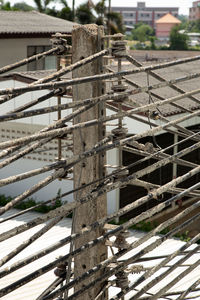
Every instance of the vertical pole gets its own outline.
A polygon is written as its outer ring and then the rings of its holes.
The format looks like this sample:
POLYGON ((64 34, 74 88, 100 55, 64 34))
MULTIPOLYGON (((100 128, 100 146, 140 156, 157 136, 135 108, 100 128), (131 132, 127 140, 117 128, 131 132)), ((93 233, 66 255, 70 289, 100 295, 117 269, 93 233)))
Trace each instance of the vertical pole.
MULTIPOLYGON (((103 34, 103 28, 93 24, 87 25, 75 26, 72 32, 72 58, 74 63, 95 53, 103 49, 103 45, 100 38, 103 34)), ((75 209, 74 216, 74 228, 75 232, 82 230, 88 225, 103 217, 107 214, 107 205, 106 196, 102 196, 91 202, 86 203, 75 209)), ((74 189, 99 178, 105 175, 104 167, 105 163, 105 152, 85 160, 74 167, 74 189)), ((105 127, 100 124, 96 126, 85 129, 81 129, 74 132, 74 155, 78 154, 90 149, 105 136, 105 127)), ((105 245, 102 244, 84 252, 75 258, 74 263, 74 276, 77 277, 107 258, 107 250, 105 245)), ((73 101, 99 96, 104 92, 102 83, 98 81, 79 85, 73 87, 73 101)), ((73 72, 73 78, 93 75, 98 74, 102 71, 102 58, 100 58, 74 71, 73 72)), ((105 108, 101 104, 95 106, 89 110, 74 119, 74 124, 87 121, 93 119, 97 119, 104 116, 105 112, 105 108)), ((98 283, 95 287, 91 288, 82 295, 77 298, 77 300, 85 300, 94 299, 101 291, 105 283, 98 283)), ((75 248, 78 248, 89 241, 94 239, 103 233, 103 229, 99 228, 94 231, 75 241, 75 248)), ((103 271, 100 272, 74 287, 76 291, 101 275, 103 271)), ((91 190, 91 186, 74 194, 75 200, 87 194, 91 190)), ((107 292, 98 298, 101 299, 106 299, 107 292)))
MULTIPOLYGON (((61 138, 58 138, 58 160, 61 160, 62 156, 62 143, 61 138)), ((61 59, 60 61, 60 55, 57 55, 56 59, 57 65, 57 70, 58 72, 61 68, 60 63, 61 59)), ((58 120, 62 119, 61 118, 61 111, 58 107, 57 116, 58 120)), ((59 106, 61 103, 61 97, 59 94, 57 97, 57 105, 59 106)), ((58 82, 60 79, 59 77, 58 82)))
MULTIPOLYGON (((177 165, 178 164, 174 163, 172 165, 172 180, 176 178, 177 178, 177 165)), ((173 155, 177 153, 178 151, 178 146, 179 145, 174 145, 173 150, 173 155)), ((178 135, 176 132, 174 135, 174 144, 176 144, 178 141, 178 135)), ((172 208, 174 208, 174 210, 176 206, 176 202, 173 202, 172 204, 172 208)))

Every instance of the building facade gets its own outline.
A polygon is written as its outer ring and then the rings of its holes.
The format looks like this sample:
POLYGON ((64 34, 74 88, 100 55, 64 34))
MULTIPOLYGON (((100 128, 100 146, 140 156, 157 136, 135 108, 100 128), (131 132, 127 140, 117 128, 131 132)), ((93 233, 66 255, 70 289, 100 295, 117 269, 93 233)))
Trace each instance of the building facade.
MULTIPOLYGON (((6 11, 0 10, 0 67, 14 63, 23 59, 51 49, 52 45, 50 39, 55 33, 70 34, 75 23, 69 21, 54 17, 34 11, 27 12, 21 11, 6 11)), ((51 55, 43 59, 32 62, 27 65, 19 67, 16 71, 24 71, 47 70, 56 68, 56 59, 54 55, 51 55)))
POLYGON ((118 12, 123 16, 124 24, 126 28, 127 31, 129 31, 133 28, 136 23, 142 22, 149 25, 154 28, 155 28, 155 23, 156 21, 167 13, 169 13, 176 17, 178 16, 178 7, 146 7, 146 6, 145 2, 138 2, 136 7, 122 7, 124 6, 118 7, 112 7, 112 11, 117 12, 118 12))
POLYGON ((194 21, 200 19, 200 0, 196 1, 195 2, 194 0, 193 5, 189 10, 189 19, 190 21, 194 21))
POLYGON ((159 40, 168 41, 169 39, 170 33, 172 28, 177 25, 180 25, 181 21, 180 20, 176 18, 172 15, 168 13, 156 21, 156 36, 159 40))

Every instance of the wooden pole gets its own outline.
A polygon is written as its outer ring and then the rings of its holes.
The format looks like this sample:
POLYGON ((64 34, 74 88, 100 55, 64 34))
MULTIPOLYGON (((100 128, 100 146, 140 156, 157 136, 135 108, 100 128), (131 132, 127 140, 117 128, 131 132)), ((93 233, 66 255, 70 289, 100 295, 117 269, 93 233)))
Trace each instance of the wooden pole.
MULTIPOLYGON (((103 28, 93 24, 76 26, 72 32, 72 58, 74 63, 103 49, 101 38, 103 34, 103 28)), ((74 218, 75 225, 74 228, 75 232, 82 230, 88 225, 107 215, 107 203, 106 196, 104 195, 95 199, 91 202, 86 203, 75 209, 74 218)), ((104 176, 105 153, 102 153, 87 159, 78 164, 74 168, 74 188, 77 188, 84 184, 86 184, 104 176)), ((74 134, 74 156, 94 147, 101 139, 105 137, 105 126, 101 123, 93 127, 77 130, 74 134)), ((107 250, 105 245, 101 244, 75 257, 74 264, 74 274, 75 278, 82 275, 85 272, 107 258, 107 250)), ((103 93, 103 84, 100 82, 89 82, 84 84, 73 86, 73 101, 99 96, 103 93)), ((87 65, 73 71, 73 78, 95 75, 102 73, 102 58, 96 60, 87 65)), ((104 104, 98 104, 86 112, 74 118, 74 124, 87 121, 105 116, 105 109, 104 104)), ((105 284, 98 283, 93 287, 86 291, 84 295, 79 296, 76 300, 85 300, 94 299, 101 291, 105 284)), ((89 233, 75 242, 75 249, 79 247, 101 235, 103 231, 102 226, 96 230, 89 233)), ((90 282, 103 274, 103 270, 95 274, 91 280, 86 280, 82 283, 75 286, 75 291, 77 291, 90 282)), ((89 191, 88 187, 74 194, 76 202, 81 197, 85 196, 89 191)), ((107 299, 107 291, 98 298, 101 299, 107 299)))

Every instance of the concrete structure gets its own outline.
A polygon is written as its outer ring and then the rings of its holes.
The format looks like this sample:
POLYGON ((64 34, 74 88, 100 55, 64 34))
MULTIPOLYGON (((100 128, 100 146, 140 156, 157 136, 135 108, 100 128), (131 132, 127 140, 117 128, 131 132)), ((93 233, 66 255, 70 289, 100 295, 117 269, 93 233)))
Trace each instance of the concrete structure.
POLYGON ((168 13, 156 21, 156 37, 161 40, 168 40, 169 38, 170 32, 173 27, 180 24, 181 22, 180 20, 176 18, 172 15, 169 13, 168 13))
POLYGON ((133 27, 134 29, 134 25, 140 22, 142 22, 149 25, 154 28, 155 28, 155 21, 167 13, 171 13, 173 16, 177 17, 178 15, 178 7, 146 7, 145 2, 138 2, 136 7, 123 7, 125 6, 118 7, 112 7, 112 11, 117 12, 118 12, 123 16, 124 24, 127 30, 128 31, 130 31, 133 27))
POLYGON ((200 0, 196 1, 195 0, 192 4, 192 6, 189 10, 189 19, 190 21, 194 21, 200 19, 200 0))
MULTIPOLYGON (((29 12, 17 11, 0 11, 0 67, 10 64, 28 57, 51 49, 51 44, 50 40, 51 36, 57 32, 68 34, 70 34, 75 23, 65 20, 57 18, 34 11, 29 12)), ((30 63, 17 69, 23 71, 28 71, 47 69, 52 69, 56 67, 56 61, 54 56, 50 56, 38 61, 30 63)))

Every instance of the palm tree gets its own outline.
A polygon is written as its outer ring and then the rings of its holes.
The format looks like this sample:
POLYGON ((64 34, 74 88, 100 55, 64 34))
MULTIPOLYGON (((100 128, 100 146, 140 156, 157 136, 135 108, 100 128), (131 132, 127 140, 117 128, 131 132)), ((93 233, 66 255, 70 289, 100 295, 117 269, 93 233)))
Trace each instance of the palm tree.
POLYGON ((91 6, 89 2, 88 1, 80 5, 79 6, 76 10, 76 17, 79 23, 84 24, 88 24, 95 23, 96 19, 94 15, 93 14, 91 6))
POLYGON ((48 7, 48 6, 51 2, 55 2, 55 0, 34 0, 34 2, 38 11, 43 13, 47 11, 48 7))
POLYGON ((60 2, 63 6, 63 7, 58 13, 58 17, 72 21, 74 21, 75 17, 75 9, 74 11, 75 0, 72 1, 72 10, 68 5, 68 4, 66 0, 60 0, 60 2))
POLYGON ((95 10, 98 16, 96 20, 96 23, 99 25, 105 25, 106 22, 106 26, 109 32, 110 33, 112 34, 120 32, 124 32, 123 22, 122 17, 119 13, 111 11, 110 8, 108 11, 107 8, 105 5, 105 0, 100 0, 97 4, 96 3, 95 10))

